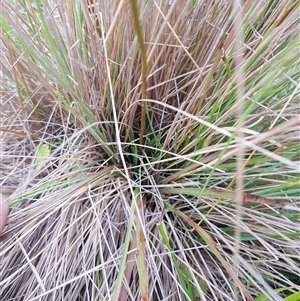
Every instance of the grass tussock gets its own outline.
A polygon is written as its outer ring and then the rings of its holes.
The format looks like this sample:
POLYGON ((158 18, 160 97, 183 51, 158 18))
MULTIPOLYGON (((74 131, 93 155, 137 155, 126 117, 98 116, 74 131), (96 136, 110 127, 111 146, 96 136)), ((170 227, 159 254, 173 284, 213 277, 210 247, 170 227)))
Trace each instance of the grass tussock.
POLYGON ((2 300, 225 300, 296 300, 299 287, 299 143, 299 4, 294 1, 216 1, 127 1, 57 0, 11 1, 3 0, 1 4, 1 175, 1 191, 10 200, 11 210, 7 226, 8 237, 1 242, 1 273, 0 277, 2 300))

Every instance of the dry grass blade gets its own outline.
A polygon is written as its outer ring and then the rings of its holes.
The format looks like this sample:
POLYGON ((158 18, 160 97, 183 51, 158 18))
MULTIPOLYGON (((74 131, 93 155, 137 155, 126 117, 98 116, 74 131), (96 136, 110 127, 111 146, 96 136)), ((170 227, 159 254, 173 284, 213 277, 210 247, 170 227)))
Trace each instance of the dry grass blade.
POLYGON ((139 277, 140 288, 141 300, 145 301, 149 300, 148 277, 147 257, 146 250, 146 246, 144 233, 143 229, 145 228, 144 223, 140 223, 144 221, 143 215, 144 217, 144 210, 145 204, 146 202, 139 195, 137 202, 138 212, 137 214, 141 216, 137 218, 136 237, 137 241, 136 246, 137 244, 137 266, 139 277))
POLYGON ((299 161, 299 37, 299 4, 294 1, 236 1, 236 10, 231 1, 174 1, 2 0, 0 14, 0 87, 1 93, 0 112, 0 191, 10 203, 10 212, 1 241, 0 262, 1 299, 6 300, 141 300, 196 301, 269 300, 273 301, 293 299, 299 288, 299 161), (236 210, 234 189, 238 189, 241 206, 236 210))

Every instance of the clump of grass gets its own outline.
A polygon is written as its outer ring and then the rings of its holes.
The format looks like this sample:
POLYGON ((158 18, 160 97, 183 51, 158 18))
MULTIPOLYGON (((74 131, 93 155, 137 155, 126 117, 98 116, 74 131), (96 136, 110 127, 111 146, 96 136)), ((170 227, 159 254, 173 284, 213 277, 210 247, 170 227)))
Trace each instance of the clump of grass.
POLYGON ((299 286, 299 162, 299 61, 298 4, 293 1, 245 1, 240 5, 215 1, 16 1, 3 0, 1 14, 1 87, 2 91, 1 158, 1 190, 10 200, 11 210, 7 228, 10 237, 1 244, 1 283, 3 300, 281 300, 296 300, 299 286))

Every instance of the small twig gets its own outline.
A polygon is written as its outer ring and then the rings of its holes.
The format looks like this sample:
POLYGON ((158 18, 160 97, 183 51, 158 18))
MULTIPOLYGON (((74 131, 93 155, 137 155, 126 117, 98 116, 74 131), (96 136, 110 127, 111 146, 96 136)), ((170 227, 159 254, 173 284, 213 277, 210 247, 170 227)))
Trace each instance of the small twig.
POLYGON ((37 139, 41 139, 42 137, 38 135, 34 134, 30 134, 21 132, 20 131, 12 130, 0 127, 0 131, 9 133, 19 136, 30 136, 32 138, 37 139))

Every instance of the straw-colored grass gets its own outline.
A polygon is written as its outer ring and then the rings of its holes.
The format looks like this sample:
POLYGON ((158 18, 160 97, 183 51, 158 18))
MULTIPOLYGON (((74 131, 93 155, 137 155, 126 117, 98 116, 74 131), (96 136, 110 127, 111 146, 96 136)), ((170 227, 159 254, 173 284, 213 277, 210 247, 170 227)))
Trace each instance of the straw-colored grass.
POLYGON ((174 1, 10 0, 1 0, 1 128, 0 173, 1 193, 8 198, 11 208, 5 235, 1 241, 0 266, 1 300, 120 300, 249 300, 299 300, 299 167, 299 127, 300 123, 299 88, 299 4, 295 1, 174 1))

